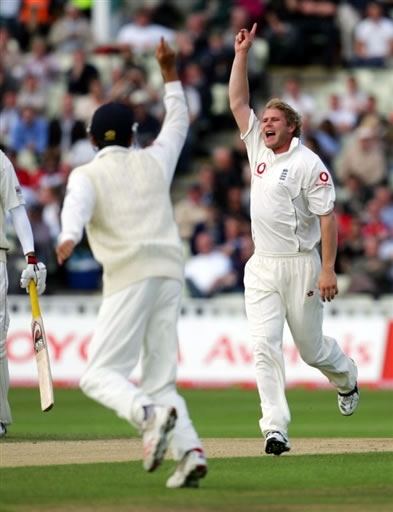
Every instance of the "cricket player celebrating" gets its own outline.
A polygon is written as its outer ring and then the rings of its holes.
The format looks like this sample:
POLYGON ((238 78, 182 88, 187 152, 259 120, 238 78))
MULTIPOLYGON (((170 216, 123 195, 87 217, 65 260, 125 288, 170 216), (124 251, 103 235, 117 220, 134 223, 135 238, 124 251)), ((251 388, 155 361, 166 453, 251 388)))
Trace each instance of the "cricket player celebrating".
POLYGON ((31 279, 36 283, 37 291, 40 295, 44 292, 46 285, 46 277, 47 273, 45 265, 37 260, 34 250, 34 240, 30 222, 27 215, 23 196, 13 165, 4 153, 0 150, 0 276, 0 365, 0 438, 5 436, 7 432, 7 425, 12 424, 12 416, 8 400, 9 380, 8 360, 6 350, 6 340, 9 324, 9 315, 7 306, 8 276, 6 264, 6 255, 9 245, 6 236, 6 212, 9 211, 14 228, 23 250, 27 264, 21 275, 20 286, 28 291, 28 287, 31 279))
POLYGON ((245 304, 250 332, 253 343, 257 385, 261 401, 262 417, 260 427, 265 439, 265 452, 278 455, 291 449, 287 434, 290 414, 285 394, 285 374, 282 344, 284 322, 287 321, 295 343, 303 360, 308 364, 319 369, 337 390, 339 410, 344 415, 352 415, 358 403, 357 369, 353 361, 343 353, 336 341, 322 333, 323 301, 332 301, 338 292, 334 267, 337 245, 336 221, 333 211, 335 195, 332 179, 319 157, 300 143, 301 123, 299 115, 287 104, 278 99, 269 100, 259 120, 249 105, 249 90, 247 76, 247 59, 257 28, 255 23, 251 32, 243 28, 235 38, 235 55, 229 83, 230 106, 246 146, 252 175, 251 188, 251 218, 255 252, 246 265, 245 274, 245 304), (317 250, 320 240, 322 260, 317 250))
POLYGON ((189 417, 185 401, 177 392, 175 384, 177 363, 177 321, 181 305, 184 267, 182 246, 174 219, 170 197, 170 186, 189 125, 189 116, 184 94, 175 66, 175 52, 162 39, 155 52, 165 84, 164 102, 166 113, 161 132, 151 146, 143 149, 131 149, 133 117, 127 105, 116 103, 105 104, 94 113, 90 129, 91 140, 99 150, 92 162, 74 169, 70 176, 61 216, 62 226, 57 253, 58 261, 61 265, 72 253, 75 246, 81 239, 85 225, 90 246, 95 257, 103 266, 103 298, 94 334, 89 347, 87 367, 79 385, 88 396, 113 410, 140 430, 143 437, 145 471, 154 471, 162 461, 169 445, 177 464, 175 472, 167 481, 167 488, 198 487, 199 479, 206 475, 207 465, 201 443, 189 417), (128 380, 141 356, 142 377, 138 387, 128 380))

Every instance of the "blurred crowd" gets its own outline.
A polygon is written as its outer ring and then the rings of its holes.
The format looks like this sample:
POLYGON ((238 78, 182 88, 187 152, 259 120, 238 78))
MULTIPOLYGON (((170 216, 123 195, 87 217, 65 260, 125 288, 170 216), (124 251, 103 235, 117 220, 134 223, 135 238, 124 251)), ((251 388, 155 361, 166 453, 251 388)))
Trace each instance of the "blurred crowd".
MULTIPOLYGON (((175 215, 185 247, 187 293, 193 297, 211 297, 218 293, 242 292, 244 266, 253 251, 249 213, 250 172, 246 152, 229 110, 227 91, 232 62, 234 37, 240 29, 258 23, 257 37, 249 55, 249 82, 254 111, 260 112, 267 98, 279 95, 303 116, 303 142, 320 156, 332 174, 337 188, 336 214, 339 228, 339 243, 336 269, 343 292, 369 294, 376 297, 393 292, 393 99, 389 111, 381 112, 378 95, 362 90, 356 77, 357 69, 390 70, 393 63, 393 0, 183 0, 110 0, 112 40, 104 44, 96 40, 93 28, 93 0, 0 0, 0 146, 13 163, 23 189, 36 243, 36 254, 48 267, 48 293, 64 293, 100 289, 101 268, 92 257, 86 238, 63 269, 57 265, 54 251, 60 229, 60 213, 68 176, 73 168, 90 160, 96 154, 87 136, 90 119, 96 108, 109 101, 123 101, 133 110, 136 121, 134 145, 141 147, 149 145, 159 132, 163 116, 162 85, 154 59, 154 50, 161 35, 178 50, 178 67, 189 105, 191 125, 176 173, 174 188, 184 182, 175 195, 175 215), (330 94, 324 112, 307 89, 307 72, 313 66, 345 70, 345 92, 330 94), (274 77, 284 69, 288 71, 278 87, 274 77)), ((7 237, 14 242, 9 255, 10 293, 19 293, 18 278, 25 263, 11 223, 7 237)))

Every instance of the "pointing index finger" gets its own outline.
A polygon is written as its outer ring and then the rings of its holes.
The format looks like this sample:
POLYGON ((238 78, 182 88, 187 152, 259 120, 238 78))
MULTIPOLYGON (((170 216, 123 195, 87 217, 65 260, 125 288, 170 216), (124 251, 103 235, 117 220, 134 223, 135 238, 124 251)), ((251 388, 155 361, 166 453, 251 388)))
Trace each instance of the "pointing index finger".
POLYGON ((253 39, 256 33, 257 27, 257 23, 254 23, 250 33, 250 35, 253 39))

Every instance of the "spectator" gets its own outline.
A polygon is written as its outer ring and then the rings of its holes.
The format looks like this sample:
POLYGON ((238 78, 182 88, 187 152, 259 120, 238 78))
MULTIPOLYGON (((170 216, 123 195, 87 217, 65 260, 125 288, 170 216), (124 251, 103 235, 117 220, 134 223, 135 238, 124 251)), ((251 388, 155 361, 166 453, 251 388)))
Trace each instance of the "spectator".
POLYGON ((22 106, 27 104, 33 106, 38 114, 45 115, 47 106, 48 100, 46 92, 43 88, 37 76, 31 72, 27 72, 23 78, 21 86, 17 95, 17 104, 22 107, 22 106))
POLYGON ((79 8, 70 1, 65 6, 64 13, 52 24, 48 38, 49 43, 55 52, 61 54, 69 54, 78 48, 82 48, 85 52, 90 52, 94 49, 95 43, 91 27, 91 23, 83 16, 79 8))
POLYGON ((362 11, 368 0, 340 0, 337 11, 337 16, 336 20, 340 34, 341 46, 341 55, 343 64, 347 66, 351 64, 353 57, 353 41, 354 31, 362 18, 362 11))
POLYGON ((130 105, 133 111, 135 120, 137 124, 137 130, 136 139, 134 142, 143 148, 149 146, 157 136, 161 128, 161 123, 150 111, 151 101, 151 97, 147 91, 143 89, 132 92, 130 96, 130 105))
POLYGON ((80 120, 76 118, 74 111, 74 98, 70 93, 65 93, 61 99, 60 111, 58 115, 50 120, 49 125, 48 147, 56 149, 61 153, 66 154, 70 149, 72 145, 75 141, 78 133, 86 132, 85 124, 80 120))
POLYGON ((212 92, 206 77, 200 64, 191 60, 184 68, 182 79, 185 88, 190 95, 190 90, 193 90, 192 94, 197 95, 199 106, 199 112, 197 118, 194 119, 192 129, 195 135, 201 134, 202 135, 206 133, 209 129, 212 121, 211 116, 212 115, 211 110, 213 100, 212 96, 212 92))
POLYGON ((352 175, 358 177, 365 186, 374 186, 383 182, 387 175, 387 164, 380 136, 373 130, 367 127, 359 127, 355 133, 355 137, 344 147, 336 165, 336 176, 342 184, 345 184, 347 179, 352 175))
POLYGON ((188 14, 186 18, 185 25, 185 30, 191 38, 194 50, 194 57, 197 62, 206 51, 208 46, 207 38, 208 16, 207 12, 203 11, 197 11, 188 14))
POLYGON ((18 41, 23 51, 28 51, 30 47, 31 41, 35 36, 41 36, 46 37, 48 33, 52 19, 50 10, 51 8, 51 0, 22 0, 22 1, 19 13, 19 26, 18 41))
POLYGON ((125 103, 128 103, 130 94, 136 90, 141 89, 146 89, 153 95, 151 88, 147 83, 147 77, 145 69, 143 67, 132 64, 127 65, 123 64, 123 69, 114 69, 112 73, 112 78, 108 94, 108 98, 112 101, 117 101, 125 103))
POLYGON ((336 23, 337 6, 339 5, 339 0, 297 0, 287 3, 289 4, 293 20, 298 28, 301 39, 303 50, 303 59, 302 64, 307 65, 315 63, 330 67, 338 63, 340 46, 338 27, 336 23))
POLYGON ((215 179, 215 174, 213 166, 208 163, 204 163, 199 169, 198 174, 199 184, 202 196, 201 200, 205 205, 209 205, 213 203, 213 198, 215 179))
POLYGON ((213 84, 218 83, 227 85, 229 79, 232 62, 234 54, 232 46, 227 44, 222 33, 217 29, 215 29, 210 31, 207 41, 208 45, 205 52, 201 57, 201 63, 207 80, 209 84, 213 84))
POLYGON ((377 1, 370 1, 366 7, 366 17, 356 26, 354 34, 354 54, 353 65, 380 68, 386 67, 387 63, 387 59, 393 55, 393 22, 390 18, 384 17, 382 5, 377 1))
POLYGON ((197 224, 207 220, 207 210, 202 201, 203 197, 201 187, 197 184, 193 184, 188 188, 186 197, 177 202, 174 207, 174 211, 175 219, 179 228, 179 232, 181 237, 184 242, 189 242, 197 224))
POLYGON ((66 163, 70 168, 69 170, 89 162, 94 158, 96 152, 91 142, 88 137, 87 131, 83 123, 76 125, 73 134, 73 142, 69 151, 66 157, 66 163))
POLYGON ((4 1, 0 2, 0 27, 5 27, 9 32, 12 38, 16 38, 18 34, 18 18, 21 2, 21 0, 14 0, 10 1, 4 1))
POLYGON ((73 63, 71 69, 68 70, 66 74, 66 81, 69 92, 76 95, 83 95, 88 94, 90 81, 94 78, 99 78, 99 73, 96 67, 86 61, 86 53, 82 48, 78 47, 73 51, 73 63))
POLYGON ((38 189, 42 184, 45 180, 50 178, 52 181, 51 183, 55 182, 64 183, 63 169, 61 159, 61 153, 55 148, 48 148, 45 152, 42 157, 42 162, 37 171, 37 177, 36 182, 33 186, 38 189))
POLYGON ((20 111, 20 116, 11 133, 10 142, 10 148, 16 152, 28 151, 38 162, 47 147, 48 139, 48 123, 46 119, 38 114, 35 106, 27 103, 21 106, 20 111))
POLYGON ((214 247, 214 243, 211 235, 207 232, 200 232, 196 237, 195 242, 196 254, 190 257, 185 266, 185 277, 191 297, 202 298, 207 298, 222 292, 227 291, 234 287, 236 280, 236 275, 233 269, 230 257, 223 252, 214 247))
POLYGON ((248 234, 246 234, 241 237, 239 241, 239 245, 232 257, 232 263, 236 277, 236 282, 234 286, 234 292, 244 292, 244 275, 245 267, 248 261, 251 257, 254 252, 254 243, 252 237, 248 234))
POLYGON ((371 294, 374 298, 378 298, 382 294, 392 292, 392 281, 388 278, 388 274, 390 263, 388 260, 383 260, 379 257, 380 243, 376 237, 371 236, 364 239, 364 256, 356 260, 351 267, 350 274, 350 282, 347 293, 366 293, 371 294))
POLYGON ((153 23, 151 19, 152 11, 147 8, 139 8, 136 12, 131 22, 121 27, 117 37, 117 42, 120 47, 129 45, 136 54, 141 54, 147 52, 151 52, 159 42, 162 36, 169 43, 173 43, 175 38, 175 32, 167 27, 153 23))
POLYGON ((213 246, 219 246, 225 243, 223 221, 223 217, 221 212, 217 206, 213 203, 209 203, 206 207, 206 220, 197 224, 190 240, 190 246, 191 254, 193 255, 197 254, 196 240, 198 236, 201 232, 207 232, 210 236, 213 241, 213 246))
POLYGON ((75 100, 75 117, 81 121, 87 126, 89 125, 94 112, 102 105, 108 101, 105 89, 100 78, 98 77, 90 79, 88 86, 88 94, 81 96, 75 100))
MULTIPOLYGON (((234 58, 233 45, 233 40, 241 28, 251 25, 254 14, 247 9, 248 2, 243 5, 237 1, 234 6, 229 9, 229 23, 226 29, 222 32, 226 50, 226 59, 234 58)), ((249 71, 249 80, 250 90, 253 91, 259 87, 265 85, 264 67, 267 60, 269 52, 268 45, 264 38, 258 36, 255 38, 254 45, 250 50, 248 59, 249 71)), ((230 72, 231 65, 226 64, 230 72)), ((251 2, 255 5, 259 2, 251 2)), ((211 41, 209 45, 211 48, 211 41)))
POLYGON ((20 163, 20 159, 15 151, 7 147, 6 155, 12 164, 14 168, 23 192, 24 197, 27 205, 33 204, 37 204, 37 200, 35 187, 36 187, 41 177, 41 173, 40 173, 36 164, 36 162, 33 171, 26 168, 20 163))
POLYGON ((376 198, 372 198, 367 202, 364 210, 361 215, 361 219, 363 223, 362 233, 365 238, 370 237, 375 237, 379 242, 387 238, 389 233, 388 227, 383 223, 381 216, 381 204, 376 198))
POLYGON ((361 178, 355 174, 351 174, 346 179, 343 187, 338 187, 337 192, 337 196, 340 197, 340 203, 344 212, 350 215, 359 217, 363 211, 364 205, 372 196, 370 188, 365 186, 361 178))
POLYGON ((60 214, 62 202, 62 198, 64 197, 63 179, 58 175, 48 175, 41 178, 38 194, 38 199, 39 203, 42 208, 42 219, 49 229, 50 238, 52 242, 52 246, 55 247, 57 243, 57 238, 61 231, 60 214))
POLYGON ((8 146, 10 142, 10 137, 13 130, 19 118, 19 111, 17 107, 17 96, 15 90, 9 90, 5 92, 3 98, 3 107, 0 111, 0 143, 5 146, 8 146))
POLYGON ((22 61, 22 57, 19 44, 17 40, 11 37, 10 31, 5 27, 0 27, 0 65, 11 74, 15 77, 19 74, 22 61))
POLYGON ((298 65, 302 57, 302 45, 300 44, 299 33, 296 24, 292 23, 282 15, 282 9, 278 8, 274 3, 270 3, 267 8, 265 19, 266 24, 263 31, 263 35, 268 44, 268 61, 271 66, 279 66, 298 65))
POLYGON ((354 112, 344 107, 342 103, 342 97, 334 93, 329 96, 329 106, 328 111, 324 114, 323 119, 329 120, 333 125, 339 134, 345 134, 351 131, 354 127, 357 121, 357 117, 354 112))
POLYGON ((385 130, 387 123, 386 119, 378 112, 378 104, 377 97, 373 94, 369 94, 367 97, 366 104, 363 112, 358 116, 357 125, 360 126, 366 126, 375 131, 381 133, 385 130))
POLYGON ((196 62, 196 54, 195 49, 194 42, 191 36, 188 32, 184 31, 179 31, 176 35, 176 44, 178 48, 178 57, 177 57, 179 69, 179 73, 182 81, 184 80, 184 70, 187 64, 194 61, 196 62))
POLYGON ((23 64, 24 72, 28 75, 32 75, 36 77, 40 87, 46 90, 59 76, 60 69, 54 55, 49 53, 46 40, 43 36, 35 36, 31 42, 31 52, 26 57, 23 64))
POLYGON ((364 91, 360 89, 357 79, 354 75, 348 75, 346 79, 346 88, 345 92, 341 95, 341 102, 344 109, 354 112, 354 114, 358 116, 366 110, 367 106, 367 95, 364 91))
POLYGON ((331 171, 334 159, 340 150, 341 144, 340 139, 340 135, 333 124, 329 119, 323 119, 319 124, 313 133, 319 147, 320 151, 320 157, 331 171))
POLYGON ((353 264, 359 259, 363 258, 364 254, 364 237, 362 233, 362 224, 359 218, 355 217, 350 217, 349 225, 344 237, 339 237, 338 251, 336 263, 336 267, 337 273, 344 274, 350 274, 353 264))
POLYGON ((391 230, 393 227, 393 195, 392 191, 387 185, 382 185, 377 187, 374 191, 374 197, 378 203, 380 207, 380 218, 384 225, 385 225, 391 230))
POLYGON ((225 206, 224 215, 230 216, 234 216, 243 221, 248 223, 250 220, 249 214, 245 209, 245 204, 243 198, 243 187, 239 185, 232 185, 227 188, 225 202, 225 206))
POLYGON ((281 96, 282 100, 287 103, 299 113, 303 117, 301 118, 307 117, 311 120, 315 114, 316 108, 315 102, 311 95, 307 93, 303 90, 301 82, 298 76, 291 76, 284 81, 283 93, 281 96))
POLYGON ((227 192, 230 187, 235 186, 242 186, 242 169, 236 165, 233 152, 230 148, 223 146, 219 146, 214 149, 212 156, 212 161, 215 174, 215 179, 214 200, 218 207, 224 212, 227 208, 227 201, 228 197, 227 192))

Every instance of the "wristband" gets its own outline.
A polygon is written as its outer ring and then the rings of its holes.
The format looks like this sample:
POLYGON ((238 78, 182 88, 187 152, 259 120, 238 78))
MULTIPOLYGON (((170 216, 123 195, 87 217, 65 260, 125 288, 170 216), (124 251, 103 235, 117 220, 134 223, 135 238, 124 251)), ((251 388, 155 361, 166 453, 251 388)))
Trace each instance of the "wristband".
POLYGON ((35 256, 31 255, 28 255, 27 258, 27 264, 37 264, 38 261, 36 256, 34 255, 35 256))

